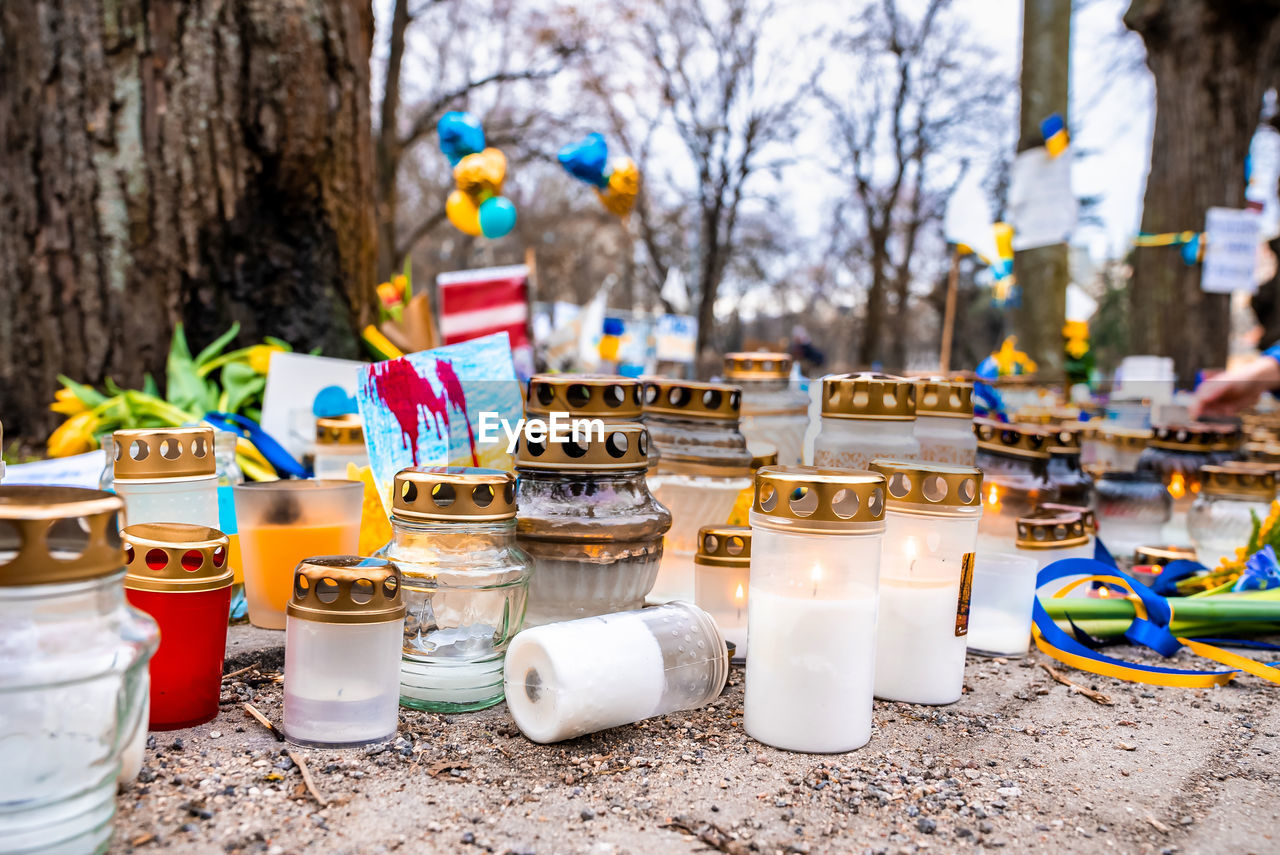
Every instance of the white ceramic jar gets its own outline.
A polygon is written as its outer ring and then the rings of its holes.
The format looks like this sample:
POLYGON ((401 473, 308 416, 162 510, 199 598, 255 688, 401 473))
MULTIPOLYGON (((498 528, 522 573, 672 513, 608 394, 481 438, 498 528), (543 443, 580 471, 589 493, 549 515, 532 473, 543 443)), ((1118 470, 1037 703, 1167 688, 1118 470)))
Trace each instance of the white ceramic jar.
POLYGON ((822 380, 821 427, 814 444, 814 465, 818 467, 866 470, 873 460, 881 457, 902 460, 918 460, 921 448, 913 433, 916 416, 916 386, 911 380, 881 374, 830 375, 822 380))

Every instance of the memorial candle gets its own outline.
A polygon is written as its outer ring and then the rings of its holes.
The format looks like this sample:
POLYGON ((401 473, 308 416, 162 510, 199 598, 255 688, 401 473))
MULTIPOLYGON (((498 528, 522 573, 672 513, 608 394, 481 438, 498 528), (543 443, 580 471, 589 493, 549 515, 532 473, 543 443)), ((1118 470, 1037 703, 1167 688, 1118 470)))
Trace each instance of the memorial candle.
POLYGON ((746 659, 748 626, 747 616, 751 545, 751 531, 748 526, 704 526, 698 533, 698 549, 695 559, 695 603, 713 617, 725 639, 736 646, 735 661, 746 659))

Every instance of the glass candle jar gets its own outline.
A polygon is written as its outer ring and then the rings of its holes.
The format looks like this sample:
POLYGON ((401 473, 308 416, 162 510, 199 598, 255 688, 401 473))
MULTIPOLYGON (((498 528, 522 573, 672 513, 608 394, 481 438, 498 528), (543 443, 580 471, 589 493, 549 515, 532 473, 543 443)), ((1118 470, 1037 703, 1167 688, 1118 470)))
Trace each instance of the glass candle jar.
MULTIPOLYGON (((730 513, 727 524, 734 526, 746 526, 749 519, 750 508, 754 498, 754 484, 741 490, 730 513)), ((754 478, 754 473, 764 466, 778 465, 778 458, 776 449, 771 445, 757 441, 748 443, 748 448, 752 455, 750 466, 752 478, 754 478)))
POLYGON ((240 437, 229 431, 217 430, 215 434, 215 455, 217 476, 218 520, 217 529, 228 537, 228 563, 232 570, 234 583, 238 585, 243 584, 242 565, 234 497, 234 487, 243 483, 245 478, 237 460, 237 445, 240 437))
POLYGON ((1049 459, 1046 471, 1053 491, 1060 502, 1071 505, 1088 507, 1092 502, 1093 481, 1081 466, 1081 442, 1079 430, 1072 427, 1060 427, 1051 431, 1048 448, 1049 459))
POLYGON ((114 458, 114 491, 126 501, 125 520, 127 524, 158 522, 178 522, 217 528, 219 523, 218 484, 213 429, 208 426, 195 427, 118 430, 113 434, 114 458))
POLYGON ((1199 561, 1212 568, 1225 560, 1235 560, 1237 550, 1247 547, 1253 527, 1267 517, 1276 495, 1276 477, 1274 472, 1244 469, 1218 465, 1205 465, 1200 470, 1201 490, 1188 514, 1187 527, 1199 561))
POLYGON ((790 381, 793 359, 788 354, 765 352, 728 353, 724 359, 724 380, 741 388, 742 395, 740 430, 750 444, 761 443, 777 448, 778 462, 785 466, 802 464, 804 439, 808 424, 808 395, 790 381))
POLYGON ((611 422, 639 421, 642 414, 642 385, 639 380, 615 375, 593 374, 535 374, 528 381, 525 399, 525 414, 546 417, 558 412, 577 418, 598 418, 611 422))
POLYGON ((876 633, 877 591, 884 523, 884 477, 875 473, 811 467, 763 467, 756 475, 756 500, 751 511, 752 551, 749 593, 750 656, 746 664, 744 722, 746 733, 757 741, 787 750, 820 753, 846 752, 860 747, 870 740, 876 633))
POLYGON ((369 462, 360 415, 348 414, 341 416, 317 419, 313 468, 314 478, 344 480, 348 478, 348 463, 360 467, 367 466, 369 462))
POLYGON ((395 735, 398 721, 401 652, 405 612, 399 568, 384 559, 349 556, 324 556, 307 559, 298 566, 288 607, 285 649, 283 732, 291 743, 321 747, 351 747, 387 741, 395 735))
POLYGON ((664 552, 658 576, 648 601, 663 602, 676 599, 690 601, 694 598, 694 556, 697 546, 697 534, 701 526, 726 523, 741 491, 751 485, 750 465, 752 456, 739 429, 740 390, 734 385, 663 379, 646 380, 644 418, 654 444, 659 448, 660 460, 648 479, 649 487, 660 502, 671 511, 672 525, 664 540, 664 552))
POLYGON ((122 584, 124 557, 118 534, 123 501, 111 493, 65 487, 0 486, 0 708, 0 743, 4 752, 4 774, 0 776, 0 851, 78 853, 105 851, 110 837, 117 782, 131 780, 141 767, 146 735, 147 663, 158 645, 154 621, 128 606, 122 584))
POLYGON ((198 725, 212 720, 218 713, 233 575, 228 563, 228 538, 217 529, 178 523, 143 523, 126 527, 121 533, 126 559, 125 591, 129 604, 153 617, 160 629, 160 645, 150 663, 150 699, 149 730, 170 730, 198 725))
POLYGON ((920 704, 948 704, 957 701, 962 693, 975 545, 981 512, 981 471, 975 468, 882 459, 872 463, 872 470, 886 478, 885 532, 881 554, 875 673, 875 697, 920 704))
POLYGON ((1100 531, 1105 534, 1105 543, 1114 556, 1132 555, 1136 547, 1161 541, 1163 530, 1172 513, 1172 499, 1157 474, 1152 472, 1118 472, 1109 470, 1103 472, 1095 482, 1094 506, 1100 531))
POLYGON ((1196 551, 1193 547, 1163 544, 1140 545, 1132 551, 1135 564, 1144 566, 1162 568, 1172 562, 1180 560, 1196 560, 1196 551))
POLYGON ((1211 436, 1208 455, 1212 464, 1221 465, 1237 460, 1239 456, 1239 450, 1243 443, 1243 434, 1239 428, 1225 425, 1206 425, 1211 436))
POLYGON ((1048 474, 1050 436, 1044 431, 1036 427, 979 420, 973 424, 978 446, 977 465, 984 473, 983 498, 984 512, 979 524, 977 552, 1010 552, 1016 538, 1016 518, 1031 515, 1037 505, 1057 498, 1048 474))
POLYGON ((1108 471, 1129 472, 1135 471, 1141 456, 1152 436, 1152 430, 1125 427, 1107 423, 1094 429, 1098 440, 1098 463, 1108 471))
POLYGON ((703 527, 699 532, 698 549, 695 559, 695 603, 711 615, 725 639, 735 646, 734 661, 745 660, 747 653, 748 619, 748 603, 751 545, 751 529, 745 526, 718 525, 703 527))
POLYGON ((516 544, 515 477, 500 470, 451 467, 423 467, 403 470, 394 477, 391 542, 376 554, 395 562, 401 571, 406 615, 400 679, 400 704, 405 707, 450 713, 484 709, 502 701, 502 663, 510 639, 522 628, 533 561, 516 544))
POLYGON ((969 651, 985 655, 1007 657, 1022 657, 1028 652, 1039 561, 1025 554, 988 553, 977 555, 974 567, 967 646, 969 651))
MULTIPOLYGON (((1015 544, 1019 554, 1034 558, 1037 562, 1037 572, 1055 561, 1068 558, 1093 558, 1093 553, 1082 517, 1077 513, 1060 513, 1056 515, 1042 515, 1020 518, 1016 520, 1017 538, 1015 544)), ((1060 590, 1085 576, 1081 574, 1062 578, 1037 588, 1037 595, 1043 597, 1052 597, 1060 590)), ((1088 593, 1083 584, 1072 589, 1068 596, 1083 597, 1088 593)))
POLYGON ((1179 542, 1187 541, 1186 516, 1200 490, 1199 470, 1208 463, 1212 434, 1192 427, 1159 427, 1153 429, 1153 436, 1139 458, 1136 470, 1155 474, 1160 478, 1173 501, 1171 518, 1164 531, 1164 539, 1179 542))
POLYGON ((881 374, 863 373, 826 376, 822 382, 821 427, 814 444, 814 466, 866 470, 875 458, 910 460, 919 458, 920 446, 914 435, 916 416, 916 386, 908 379, 881 374))
POLYGON ((919 459, 929 462, 953 465, 973 466, 976 462, 977 441, 972 428, 974 410, 972 397, 973 385, 962 381, 953 381, 937 378, 917 380, 917 404, 914 434, 920 448, 919 459))
POLYGON ((522 436, 516 451, 517 491, 517 544, 533 559, 534 573, 530 580, 525 625, 529 626, 639 608, 654 584, 663 551, 663 536, 671 525, 671 513, 651 495, 645 479, 649 450, 649 432, 639 423, 605 424, 603 437, 593 432, 583 442, 529 442, 522 436))
POLYGON ((586 618, 537 627, 520 633, 512 643, 505 661, 505 690, 509 712, 522 733, 533 742, 551 743, 665 714, 703 706, 719 696, 727 680, 728 666, 725 643, 712 617, 689 603, 672 603, 661 606, 586 618))

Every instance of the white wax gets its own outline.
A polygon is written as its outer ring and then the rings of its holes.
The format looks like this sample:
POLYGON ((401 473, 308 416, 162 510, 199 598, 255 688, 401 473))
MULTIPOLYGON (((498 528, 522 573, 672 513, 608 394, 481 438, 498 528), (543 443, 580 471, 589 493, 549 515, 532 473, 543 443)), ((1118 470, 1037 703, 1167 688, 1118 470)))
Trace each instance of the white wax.
POLYGON ((969 651, 1002 656, 1023 656, 1028 649, 1038 563, 1025 553, 979 555, 974 567, 970 617, 967 644, 969 651))
POLYGON ((650 605, 661 604, 674 601, 696 601, 694 551, 673 548, 668 544, 664 544, 664 550, 653 587, 645 598, 645 602, 650 605))
POLYGON ((540 743, 550 743, 645 719, 659 712, 666 682, 663 655, 657 639, 637 614, 617 614, 537 627, 518 634, 507 651, 504 674, 507 703, 513 719, 527 738, 540 743))
POLYGON ((948 704, 959 700, 962 691, 966 649, 966 637, 955 633, 959 593, 959 580, 913 582, 882 576, 879 589, 875 676, 875 696, 883 699, 922 704, 948 704))
POLYGON ((971 608, 968 648, 974 652, 1005 657, 1019 657, 1025 655, 1029 646, 1029 619, 1000 608, 988 608, 975 605, 971 608))
POLYGON ((749 633, 752 656, 747 660, 744 727, 749 736, 763 743, 788 750, 817 753, 849 752, 866 744, 870 740, 876 629, 876 598, 873 587, 865 586, 842 599, 822 599, 820 590, 815 596, 787 596, 753 587, 749 603, 749 633))

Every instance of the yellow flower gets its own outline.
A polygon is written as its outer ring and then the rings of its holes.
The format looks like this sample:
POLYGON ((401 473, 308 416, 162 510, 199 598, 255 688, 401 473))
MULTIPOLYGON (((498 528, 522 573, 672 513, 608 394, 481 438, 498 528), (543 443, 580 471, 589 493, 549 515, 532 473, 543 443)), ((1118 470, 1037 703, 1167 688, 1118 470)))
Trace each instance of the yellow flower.
POLYGON ((48 453, 53 457, 63 457, 83 453, 95 449, 94 430, 98 423, 97 415, 87 409, 70 417, 52 433, 47 442, 48 453))
POLYGON ((408 277, 404 274, 398 274, 393 276, 390 283, 395 289, 398 294, 403 295, 408 287, 408 277))
POLYGON ((70 388, 62 387, 55 394, 55 402, 50 405, 50 410, 70 416, 86 411, 89 407, 82 402, 70 388))
POLYGON ((253 345, 248 349, 247 360, 250 367, 258 374, 267 374, 272 353, 279 351, 283 352, 284 348, 274 345, 266 344, 253 345))

